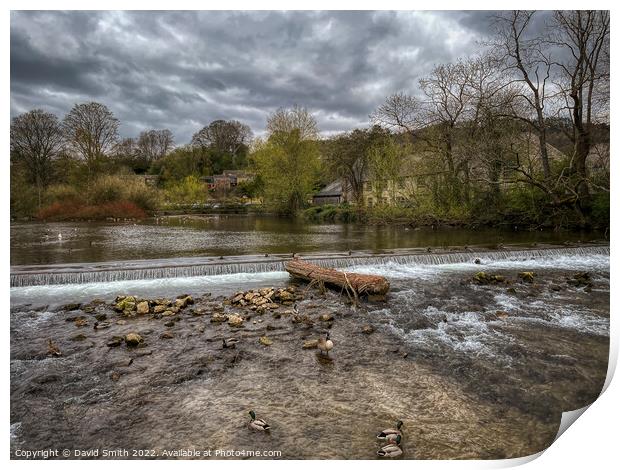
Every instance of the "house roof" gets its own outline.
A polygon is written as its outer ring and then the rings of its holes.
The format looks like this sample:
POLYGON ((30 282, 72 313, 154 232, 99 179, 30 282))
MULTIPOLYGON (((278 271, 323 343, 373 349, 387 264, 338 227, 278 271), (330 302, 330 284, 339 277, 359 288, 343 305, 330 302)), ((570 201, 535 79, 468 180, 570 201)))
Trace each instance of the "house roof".
POLYGON ((329 184, 315 195, 315 197, 333 197, 342 195, 342 183, 338 180, 329 184))

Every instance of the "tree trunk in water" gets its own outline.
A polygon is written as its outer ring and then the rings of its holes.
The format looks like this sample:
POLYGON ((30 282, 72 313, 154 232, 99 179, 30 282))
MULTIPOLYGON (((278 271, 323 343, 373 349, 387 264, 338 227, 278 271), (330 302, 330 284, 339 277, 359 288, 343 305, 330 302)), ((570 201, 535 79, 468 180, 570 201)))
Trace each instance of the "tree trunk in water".
POLYGON ((347 289, 352 290, 358 296, 370 296, 371 298, 384 297, 388 292, 390 285, 388 281, 382 276, 347 273, 333 269, 321 267, 311 263, 299 260, 292 260, 286 264, 286 270, 293 276, 308 281, 313 281, 320 282, 346 290, 347 289))

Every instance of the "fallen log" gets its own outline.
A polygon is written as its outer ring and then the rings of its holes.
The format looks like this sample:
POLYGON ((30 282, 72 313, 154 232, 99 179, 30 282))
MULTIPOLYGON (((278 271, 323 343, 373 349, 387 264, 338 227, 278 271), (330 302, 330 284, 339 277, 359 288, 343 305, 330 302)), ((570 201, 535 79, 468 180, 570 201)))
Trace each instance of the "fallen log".
POLYGON ((295 259, 286 263, 286 270, 294 277, 313 282, 319 282, 351 292, 356 298, 359 296, 366 296, 371 300, 376 300, 384 298, 388 291, 390 286, 389 282, 382 276, 351 273, 344 272, 329 268, 324 268, 302 260, 295 259))

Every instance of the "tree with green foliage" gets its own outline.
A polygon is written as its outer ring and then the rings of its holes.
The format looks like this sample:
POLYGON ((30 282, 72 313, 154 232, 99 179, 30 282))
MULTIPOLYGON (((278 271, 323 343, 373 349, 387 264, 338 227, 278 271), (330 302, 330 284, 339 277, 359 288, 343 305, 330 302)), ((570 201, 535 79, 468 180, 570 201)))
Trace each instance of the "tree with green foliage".
POLYGON ((169 153, 164 157, 155 161, 151 167, 150 173, 159 175, 162 183, 164 185, 171 181, 180 181, 189 176, 206 176, 211 174, 212 169, 211 156, 208 149, 188 145, 176 148, 169 153))
POLYGON ((318 127, 315 119, 305 108, 295 107, 291 109, 279 109, 268 118, 267 128, 269 133, 267 139, 256 143, 252 158, 264 186, 263 192, 266 202, 274 207, 278 212, 293 215, 305 206, 317 178, 320 161, 318 142, 318 127))

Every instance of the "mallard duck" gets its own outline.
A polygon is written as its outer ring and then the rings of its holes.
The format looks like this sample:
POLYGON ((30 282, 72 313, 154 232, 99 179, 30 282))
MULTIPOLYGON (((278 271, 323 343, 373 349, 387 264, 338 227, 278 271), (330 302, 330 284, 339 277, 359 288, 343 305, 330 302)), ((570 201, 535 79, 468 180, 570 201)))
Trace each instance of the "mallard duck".
POLYGON ((232 337, 232 338, 222 338, 223 348, 228 348, 235 349, 237 343, 239 343, 239 339, 237 338, 232 337))
POLYGON ((377 439, 386 441, 391 442, 395 442, 398 436, 402 436, 401 428, 403 424, 402 420, 398 420, 396 424, 396 428, 389 428, 384 430, 377 435, 377 439))
POLYGON ((270 430, 270 425, 265 421, 261 419, 257 418, 255 413, 252 409, 249 413, 251 418, 251 420, 248 425, 250 429, 262 431, 266 431, 270 430))
POLYGON ((399 445, 401 441, 401 437, 399 434, 396 439, 395 443, 386 445, 377 451, 377 456, 385 458, 393 458, 401 456, 403 452, 399 445))
POLYGON ((330 338, 329 332, 327 332, 325 338, 320 338, 317 344, 318 349, 321 351, 321 355, 324 351, 328 356, 330 350, 333 349, 334 345, 330 338))

